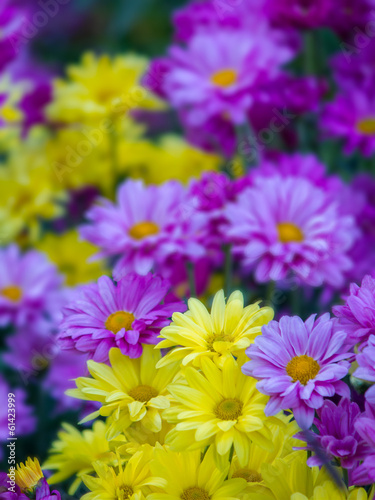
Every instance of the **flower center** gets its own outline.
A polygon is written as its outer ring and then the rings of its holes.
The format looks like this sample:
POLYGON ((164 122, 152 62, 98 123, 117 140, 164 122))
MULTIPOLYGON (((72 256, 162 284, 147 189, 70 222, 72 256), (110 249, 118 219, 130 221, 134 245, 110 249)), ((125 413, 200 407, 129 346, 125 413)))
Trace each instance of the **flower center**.
POLYGON ((309 380, 314 379, 319 372, 320 366, 314 359, 309 356, 305 355, 301 355, 295 357, 290 360, 286 367, 286 371, 288 375, 292 378, 293 382, 300 381, 301 385, 306 385, 309 380))
POLYGON ((154 388, 150 386, 146 385, 141 385, 129 390, 129 395, 135 400, 141 402, 147 402, 151 399, 157 396, 158 396, 158 391, 154 388))
POLYGON ((220 403, 219 403, 215 410, 216 417, 222 420, 235 420, 240 416, 242 412, 243 404, 240 400, 236 399, 225 399, 220 403))
POLYGON ((233 473, 232 478, 242 478, 246 480, 248 482, 261 482, 262 478, 261 474, 256 471, 250 469, 244 468, 240 468, 233 473))
POLYGON ((359 121, 357 124, 357 130, 363 134, 368 135, 374 135, 375 133, 375 117, 369 117, 359 121))
POLYGON ((0 294, 2 295, 11 301, 16 302, 20 300, 22 296, 22 291, 19 287, 14 285, 10 285, 1 289, 0 294))
POLYGON ((209 495, 206 491, 199 487, 193 487, 185 490, 183 492, 181 496, 181 500, 210 500, 211 497, 209 495))
POLYGON ((135 239, 140 240, 144 238, 149 236, 158 234, 160 230, 158 225, 153 222, 149 221, 143 221, 133 225, 128 232, 129 236, 135 239))
POLYGON ((220 334, 215 334, 214 332, 214 334, 207 338, 207 349, 211 351, 211 352, 215 352, 215 350, 213 344, 216 342, 232 342, 232 336, 227 334, 222 333, 220 334))
POLYGON ((216 72, 211 76, 211 82, 216 85, 220 87, 228 87, 233 85, 237 80, 237 72, 234 70, 229 68, 227 69, 223 69, 216 72))
POLYGON ((121 498, 125 499, 129 499, 133 494, 133 488, 129 486, 125 485, 121 487, 121 491, 122 495, 121 498))
POLYGON ((304 241, 304 236, 302 232, 299 227, 292 223, 288 222, 282 222, 277 225, 279 240, 281 243, 300 242, 304 241))
POLYGON ((105 323, 105 328, 111 331, 115 334, 119 332, 123 327, 127 331, 132 330, 132 324, 136 317, 131 313, 124 311, 119 311, 110 315, 107 319, 105 323))

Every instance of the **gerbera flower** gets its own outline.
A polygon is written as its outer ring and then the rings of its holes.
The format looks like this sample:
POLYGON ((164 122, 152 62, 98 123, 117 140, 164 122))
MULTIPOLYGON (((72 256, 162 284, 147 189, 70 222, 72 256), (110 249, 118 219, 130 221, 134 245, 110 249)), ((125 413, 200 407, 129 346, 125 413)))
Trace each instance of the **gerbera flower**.
POLYGON ((351 355, 345 346, 346 332, 334 329, 334 324, 327 313, 316 320, 313 314, 305 323, 298 316, 292 317, 283 316, 279 322, 272 321, 262 329, 262 335, 256 338, 254 344, 245 352, 251 360, 243 366, 243 372, 260 380, 256 386, 262 393, 271 396, 266 408, 266 415, 274 415, 283 409, 291 409, 298 424, 303 430, 311 427, 314 417, 314 410, 322 407, 325 397, 331 397, 336 393, 347 396, 348 388, 341 380, 348 372, 350 364, 347 360, 351 355))
POLYGON ((240 257, 245 268, 255 269, 255 279, 259 282, 275 281, 285 279, 291 273, 296 274, 303 282, 313 286, 319 286, 325 282, 337 289, 345 283, 345 272, 353 266, 347 254, 357 235, 352 217, 341 215, 336 203, 332 202, 330 195, 303 178, 275 176, 271 178, 257 178, 254 187, 245 190, 240 194, 236 203, 228 204, 226 214, 229 224, 227 235, 229 241, 234 241, 234 251, 240 257))
POLYGON ((47 261, 43 254, 31 250, 22 255, 17 245, 12 245, 6 248, 0 249, 0 325, 6 325, 10 323, 25 324, 32 318, 43 312, 47 312, 51 313, 51 309, 54 311, 56 307, 54 303, 63 279, 58 275, 55 267, 47 261))
POLYGON ((76 380, 77 389, 67 391, 68 395, 85 400, 98 401, 102 405, 100 409, 86 417, 82 422, 93 419, 100 415, 107 417, 111 416, 107 436, 109 441, 125 430, 134 422, 141 422, 144 427, 153 432, 160 432, 162 425, 160 410, 170 407, 170 399, 167 392, 167 388, 180 368, 177 364, 164 369, 156 370, 156 364, 160 357, 160 353, 150 346, 145 346, 141 358, 133 359, 123 355, 119 349, 111 349, 109 354, 110 366, 90 360, 87 364, 92 378, 81 377, 76 380))
POLYGON ((136 272, 143 275, 152 269, 156 270, 165 262, 167 258, 180 256, 193 260, 203 257, 205 253, 203 243, 205 222, 201 216, 195 216, 192 210, 187 210, 188 202, 186 190, 178 182, 169 182, 159 186, 151 186, 145 187, 142 181, 127 180, 118 189, 118 203, 114 204, 107 200, 103 200, 101 206, 95 206, 86 214, 91 224, 86 225, 81 228, 81 236, 102 249, 99 255, 106 257, 110 256, 121 257, 117 262, 113 271, 114 278, 118 280, 129 272, 136 272))
MULTIPOLYGON (((375 335, 371 335, 365 348, 357 354, 356 359, 359 366, 353 374, 353 376, 363 380, 375 383, 375 335)), ((371 405, 375 405, 375 386, 374 384, 365 392, 366 399, 371 405)))
POLYGON ((259 302, 245 307, 243 295, 240 291, 232 292, 226 304, 223 289, 215 294, 210 314, 199 299, 190 298, 188 302, 188 311, 184 314, 177 312, 173 314, 171 324, 162 329, 159 337, 165 339, 158 344, 157 348, 165 348, 176 347, 160 360, 158 367, 165 366, 173 362, 182 360, 182 364, 186 365, 192 361, 199 365, 203 357, 208 357, 213 359, 217 365, 222 366, 227 358, 237 354, 249 346, 256 336, 261 333, 261 327, 272 319, 274 314, 270 307, 259 307, 259 302))
POLYGON ((108 276, 102 276, 96 284, 92 284, 81 288, 81 296, 64 309, 64 318, 61 324, 59 337, 62 347, 68 349, 75 349, 81 352, 87 353, 97 361, 107 361, 109 350, 113 347, 118 347, 123 354, 134 358, 142 355, 142 344, 157 344, 157 336, 161 329, 169 323, 173 312, 185 310, 185 306, 182 302, 175 300, 167 294, 170 286, 169 282, 151 274, 142 277, 133 273, 124 277, 116 285, 108 276))
POLYGON ((353 345, 358 343, 365 344, 370 336, 375 334, 375 279, 370 276, 365 276, 362 281, 361 287, 354 283, 350 284, 350 294, 346 299, 344 305, 333 306, 333 312, 336 316, 341 329, 347 333, 348 339, 353 345))
POLYGON ((228 358, 225 362, 221 371, 213 361, 207 358, 202 358, 201 365, 201 372, 191 367, 187 367, 183 372, 186 381, 177 381, 169 386, 168 390, 176 402, 164 412, 163 416, 167 421, 176 425, 169 433, 166 438, 166 443, 170 445, 172 449, 179 451, 201 449, 213 443, 219 455, 226 456, 233 445, 241 466, 249 461, 250 443, 254 442, 266 449, 272 449, 272 434, 268 424, 276 422, 266 418, 264 414, 267 398, 257 391, 255 385, 256 381, 243 375, 240 367, 234 358, 228 358))
MULTIPOLYGON (((155 449, 154 455, 154 459, 151 463, 152 474, 165 481, 165 485, 153 493, 147 496, 147 500, 226 500, 237 498, 246 486, 246 482, 242 479, 226 479, 229 467, 229 463, 225 466, 219 468, 215 460, 213 447, 210 447, 205 454, 201 462, 201 451, 177 453, 166 449, 155 449)), ((152 488, 154 492, 156 488, 152 488)))

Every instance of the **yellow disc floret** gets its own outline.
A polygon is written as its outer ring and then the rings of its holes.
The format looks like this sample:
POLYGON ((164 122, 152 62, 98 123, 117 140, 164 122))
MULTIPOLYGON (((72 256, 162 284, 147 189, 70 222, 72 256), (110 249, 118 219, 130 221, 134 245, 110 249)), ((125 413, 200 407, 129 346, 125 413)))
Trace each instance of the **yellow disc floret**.
POLYGON ((295 357, 290 360, 286 367, 286 371, 288 375, 292 378, 293 382, 300 381, 301 385, 306 385, 309 380, 314 379, 319 372, 320 368, 318 362, 311 357, 306 355, 301 355, 295 357))

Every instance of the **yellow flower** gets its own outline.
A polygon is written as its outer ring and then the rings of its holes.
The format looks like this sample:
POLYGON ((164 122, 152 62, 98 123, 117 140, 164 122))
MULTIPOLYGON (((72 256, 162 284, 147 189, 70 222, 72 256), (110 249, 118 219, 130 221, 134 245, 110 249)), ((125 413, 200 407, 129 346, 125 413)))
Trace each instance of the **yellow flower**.
POLYGON ((31 459, 30 457, 26 460, 25 464, 21 463, 17 465, 17 469, 15 475, 15 479, 16 483, 22 491, 26 491, 33 490, 37 485, 40 480, 44 477, 37 458, 31 459))
POLYGON ((152 451, 144 449, 139 451, 132 456, 124 467, 119 460, 118 468, 110 467, 100 461, 94 462, 93 467, 97 476, 84 475, 82 478, 90 492, 82 496, 80 500, 144 500, 146 495, 150 491, 149 486, 160 486, 164 483, 157 478, 151 476, 149 464, 152 457, 152 451))
POLYGON ((116 455, 110 449, 109 443, 106 438, 106 427, 105 423, 101 421, 97 421, 93 425, 92 429, 87 429, 81 432, 66 422, 62 424, 63 430, 58 433, 58 440, 52 443, 52 447, 49 451, 49 457, 43 465, 43 469, 52 470, 57 470, 48 480, 48 484, 55 484, 64 481, 72 476, 77 475, 77 477, 69 489, 69 494, 73 496, 82 481, 81 476, 84 474, 92 473, 94 470, 92 463, 98 460, 105 463, 111 463, 116 459, 116 455))
POLYGON ((151 463, 151 470, 154 475, 165 480, 166 485, 148 496, 146 500, 208 500, 212 499, 217 500, 234 500, 246 486, 246 482, 242 479, 226 479, 228 471, 229 464, 225 467, 219 469, 214 459, 214 451, 211 446, 206 453, 202 462, 200 451, 179 453, 171 451, 167 449, 155 449, 154 455, 154 459, 151 463))
POLYGON ((109 274, 105 267, 105 263, 102 261, 89 262, 89 259, 97 252, 97 248, 87 242, 79 240, 79 236, 76 230, 72 230, 62 234, 47 234, 41 241, 36 244, 36 248, 47 254, 50 260, 56 264, 61 273, 65 275, 67 286, 73 286, 79 284, 83 284, 97 280, 102 274, 109 274))
POLYGON ((6 122, 8 126, 11 125, 17 125, 22 121, 23 115, 22 111, 18 107, 18 105, 30 85, 26 82, 16 83, 11 81, 9 75, 5 74, 0 79, 0 95, 6 96, 0 105, 0 122, 6 122))
MULTIPOLYGON (((76 122, 92 124, 95 120, 100 119, 121 117, 135 109, 162 109, 166 106, 147 89, 141 86, 141 80, 147 69, 148 65, 147 59, 131 54, 112 58, 107 55, 97 57, 92 53, 85 53, 80 64, 69 66, 67 70, 67 79, 56 80, 54 86, 54 99, 48 109, 49 118, 58 122, 72 123, 76 122)), ((107 123, 108 128, 112 125, 107 123)))
POLYGON ((174 361, 182 361, 183 366, 193 361, 198 365, 206 357, 213 359, 216 364, 221 367, 228 357, 236 356, 253 342, 254 338, 261 333, 261 327, 273 319, 273 310, 269 307, 260 308, 258 303, 244 307, 243 294, 239 291, 233 292, 225 305, 224 292, 221 290, 215 295, 210 314, 200 301, 194 298, 189 299, 188 304, 189 310, 185 313, 174 313, 170 325, 161 330, 159 338, 165 339, 158 344, 157 348, 165 348, 176 347, 158 362, 158 367, 165 366, 174 361))
POLYGON ((179 368, 177 364, 161 370, 156 370, 156 364, 160 357, 160 353, 154 350, 153 346, 144 345, 142 357, 133 360, 122 354, 120 350, 114 348, 110 350, 109 357, 111 366, 90 360, 87 365, 93 378, 83 377, 76 379, 77 389, 68 390, 67 394, 80 399, 97 401, 102 404, 101 409, 87 416, 82 422, 95 418, 100 415, 111 418, 108 421, 109 426, 107 434, 107 439, 111 440, 124 431, 134 422, 141 422, 144 427, 153 432, 159 432, 162 427, 162 420, 159 412, 171 406, 167 391, 167 387, 177 373, 179 368))
POLYGON ((241 466, 249 462, 250 455, 250 445, 252 441, 267 449, 272 450, 272 434, 268 425, 279 420, 264 417, 264 409, 268 399, 256 389, 256 380, 243 374, 240 367, 233 358, 227 358, 221 371, 213 361, 207 358, 202 358, 202 372, 189 366, 183 371, 186 381, 178 382, 172 384, 167 388, 177 402, 164 412, 163 417, 169 422, 177 425, 166 437, 166 443, 176 450, 193 450, 214 443, 219 455, 223 456, 228 454, 233 444, 241 466))

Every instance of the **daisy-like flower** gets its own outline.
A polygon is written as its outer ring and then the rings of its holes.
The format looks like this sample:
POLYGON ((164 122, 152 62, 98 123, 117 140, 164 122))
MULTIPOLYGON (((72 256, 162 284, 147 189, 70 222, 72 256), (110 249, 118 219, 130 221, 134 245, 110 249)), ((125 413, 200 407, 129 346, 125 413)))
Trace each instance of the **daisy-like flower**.
POLYGON ((205 255, 203 243, 205 223, 204 218, 194 214, 192 210, 187 210, 188 203, 187 192, 178 182, 169 182, 159 186, 144 186, 143 182, 128 180, 118 188, 117 204, 102 199, 102 205, 94 206, 86 215, 90 223, 81 228, 81 237, 102 248, 99 256, 110 257, 121 257, 117 262, 113 271, 114 278, 118 280, 129 272, 135 272, 142 275, 148 273, 152 268, 157 271, 159 266, 163 264, 167 258, 179 256, 195 260, 205 255))
POLYGON ((151 275, 140 276, 133 273, 124 277, 116 285, 108 276, 102 276, 96 284, 92 284, 81 288, 81 296, 65 308, 64 318, 61 324, 59 338, 63 348, 76 350, 87 353, 95 360, 100 362, 108 360, 109 350, 113 347, 118 347, 123 354, 134 358, 142 355, 142 344, 157 344, 157 336, 161 329, 169 323, 173 312, 187 309, 183 303, 168 296, 169 282, 159 277, 151 275))
POLYGON ((110 467, 99 460, 92 464, 97 476, 83 475, 83 481, 90 491, 81 497, 84 500, 145 500, 145 496, 150 492, 150 486, 161 486, 165 482, 156 477, 152 477, 149 464, 152 457, 151 450, 143 450, 135 453, 123 467, 119 458, 118 463, 118 468, 110 467))
POLYGON ((58 433, 58 440, 53 442, 46 461, 43 465, 43 470, 52 470, 56 471, 48 479, 48 484, 55 484, 64 481, 72 476, 77 476, 67 492, 72 496, 76 492, 82 481, 82 475, 92 473, 94 469, 92 464, 98 460, 104 463, 110 464, 116 459, 116 455, 110 450, 109 443, 106 438, 107 425, 101 421, 96 421, 93 425, 92 429, 86 429, 81 432, 71 425, 67 423, 62 423, 63 430, 58 433))
POLYGON ((182 361, 182 365, 186 365, 193 361, 197 366, 205 356, 213 359, 218 366, 222 366, 227 358, 238 354, 252 343, 255 337, 261 333, 261 327, 273 319, 274 313, 270 307, 264 307, 260 308, 258 303, 244 307, 244 301, 243 294, 239 291, 232 292, 226 304, 223 289, 215 295, 210 313, 198 299, 190 298, 188 302, 188 311, 184 314, 177 312, 172 315, 172 323, 161 331, 160 338, 164 339, 158 344, 157 349, 175 347, 159 361, 158 367, 165 366, 176 361, 182 361))
POLYGON ((20 490, 28 495, 30 495, 37 500, 61 500, 61 496, 59 492, 55 490, 51 492, 40 466, 39 462, 37 458, 32 459, 29 457, 24 463, 17 464, 17 468, 15 474, 15 481, 20 490))
POLYGON ((375 279, 370 276, 365 276, 362 281, 361 287, 354 283, 350 284, 350 294, 346 299, 344 305, 334 306, 332 311, 337 316, 340 327, 348 334, 348 341, 354 345, 358 343, 365 344, 370 336, 375 334, 375 279))
POLYGON ((371 405, 375 405, 375 339, 375 335, 371 335, 368 340, 366 347, 356 355, 356 360, 359 366, 353 374, 353 376, 366 381, 373 383, 373 385, 367 390, 365 395, 367 400, 371 405))
POLYGON ((25 324, 32 318, 43 312, 50 312, 56 308, 54 304, 62 279, 58 274, 56 268, 50 264, 43 254, 31 250, 22 255, 17 245, 12 245, 8 247, 0 250, 0 325, 4 326, 10 323, 25 324))
POLYGON ((227 233, 228 239, 234 242, 234 251, 241 259, 245 269, 254 269, 255 279, 259 282, 275 281, 285 279, 291 273, 297 275, 303 282, 312 286, 319 286, 325 283, 337 288, 345 283, 345 272, 353 266, 347 254, 357 235, 352 217, 340 214, 337 204, 332 201, 330 194, 317 187, 304 178, 275 176, 271 178, 256 178, 254 186, 242 192, 236 202, 227 206, 226 215, 229 222, 227 233))
POLYGON ((141 422, 144 427, 153 432, 159 432, 163 426, 159 411, 170 407, 170 403, 167 388, 179 370, 179 366, 176 364, 167 368, 156 370, 156 364, 160 357, 160 353, 150 346, 145 346, 141 359, 132 359, 123 355, 119 349, 111 349, 109 354, 110 366, 90 360, 87 365, 92 378, 81 377, 76 380, 77 389, 68 390, 66 394, 80 399, 100 402, 102 406, 99 410, 87 416, 82 422, 90 420, 100 415, 110 418, 106 439, 111 440, 124 431, 134 422, 141 422))
POLYGON ((170 431, 166 438, 166 442, 176 451, 202 449, 206 446, 214 443, 219 455, 226 456, 233 445, 240 464, 244 465, 249 461, 250 443, 254 442, 266 449, 272 449, 272 435, 269 425, 278 421, 265 417, 264 411, 268 399, 256 389, 256 381, 252 378, 247 378, 234 358, 227 358, 221 371, 213 361, 207 358, 202 358, 201 365, 201 372, 192 367, 187 367, 183 372, 185 379, 171 384, 168 388, 174 399, 174 404, 164 412, 163 417, 169 422, 175 424, 175 428, 170 431))
POLYGON ((242 367, 244 373, 260 380, 256 386, 262 393, 271 396, 266 408, 266 415, 276 415, 280 410, 292 409, 298 425, 303 429, 309 429, 313 423, 314 415, 314 410, 322 407, 325 397, 331 397, 336 393, 347 396, 348 386, 340 380, 348 373, 350 365, 349 359, 352 355, 348 352, 345 344, 346 338, 346 332, 335 329, 334 324, 328 313, 315 320, 316 315, 311 315, 305 323, 298 316, 292 317, 283 316, 279 322, 272 321, 262 329, 262 333, 249 348, 246 353, 251 360, 242 367))
POLYGON ((154 459, 151 463, 151 470, 154 476, 158 477, 165 481, 165 486, 161 488, 157 488, 157 492, 151 493, 146 500, 226 500, 238 498, 246 486, 246 482, 240 478, 226 479, 229 467, 229 463, 225 466, 219 467, 215 461, 214 448, 210 447, 201 461, 201 451, 177 453, 166 449, 157 448, 154 453, 154 459))

